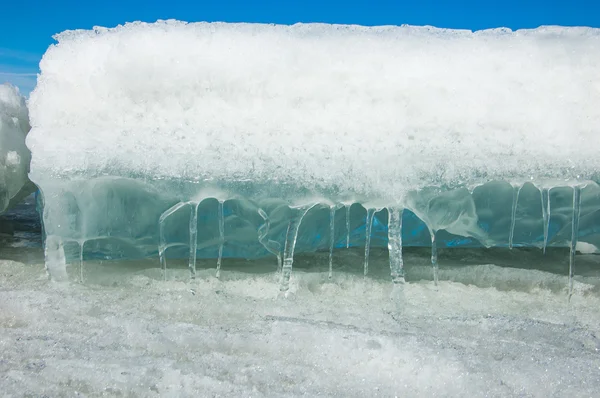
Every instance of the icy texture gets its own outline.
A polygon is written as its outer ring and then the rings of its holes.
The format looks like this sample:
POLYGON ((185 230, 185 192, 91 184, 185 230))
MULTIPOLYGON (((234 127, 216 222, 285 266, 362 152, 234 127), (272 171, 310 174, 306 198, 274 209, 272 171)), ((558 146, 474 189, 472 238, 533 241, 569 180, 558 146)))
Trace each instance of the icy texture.
POLYGON ((249 258, 272 255, 282 276, 282 291, 288 287, 294 253, 354 247, 364 248, 364 273, 368 275, 370 247, 389 247, 391 276, 397 284, 403 281, 402 245, 432 246, 432 265, 437 281, 437 249, 458 246, 562 246, 575 248, 578 242, 600 245, 599 155, 595 143, 600 119, 600 29, 547 27, 514 32, 504 29, 476 32, 445 30, 428 27, 373 27, 318 25, 188 24, 170 21, 153 24, 134 23, 114 28, 63 32, 43 57, 38 85, 29 100, 33 129, 26 140, 33 154, 30 177, 42 188, 48 269, 62 269, 70 257, 133 258, 157 255, 167 270, 169 257, 188 257, 191 276, 195 275, 197 258, 214 258, 218 276, 230 257, 249 258), (574 191, 581 193, 581 207, 574 198, 574 191))
POLYGON ((13 205, 32 191, 28 179, 29 164, 31 156, 29 151, 25 144, 25 138, 30 128, 27 107, 24 98, 14 86, 3 83, 0 87, 0 214, 13 205))
MULTIPOLYGON (((318 202, 306 213, 290 207, 287 202, 276 198, 254 201, 241 197, 224 200, 218 194, 199 201, 178 202, 169 183, 155 187, 143 182, 125 178, 106 177, 85 181, 56 181, 44 190, 44 220, 48 269, 59 279, 64 279, 65 262, 96 258, 105 259, 159 257, 166 271, 172 268, 168 259, 189 258, 190 275, 194 275, 196 259, 211 258, 226 271, 230 258, 254 258, 273 255, 272 270, 283 268, 284 286, 288 286, 294 253, 330 250, 332 241, 335 250, 346 249, 347 235, 351 247, 366 248, 367 209, 357 202, 349 207, 349 235, 346 223, 346 207, 334 208, 333 235, 331 219, 332 208, 329 203, 318 202)), ((476 187, 471 194, 464 190, 444 191, 414 206, 415 210, 383 209, 373 213, 369 246, 390 248, 390 273, 397 284, 402 282, 402 246, 429 246, 432 242, 432 230, 444 225, 449 229, 439 229, 435 234, 435 245, 440 248, 495 246, 508 247, 511 235, 513 247, 536 247, 542 250, 547 246, 576 247, 578 243, 586 243, 592 247, 600 247, 600 187, 593 182, 579 189, 581 205, 573 195, 573 187, 555 187, 549 190, 550 211, 545 222, 541 197, 545 191, 528 182, 521 187, 513 218, 514 187, 509 183, 492 182, 476 187), (476 237, 468 235, 474 225, 477 229, 476 237), (579 215, 573 228, 574 213, 579 215)), ((432 261, 436 274, 438 264, 433 250, 432 261)), ((431 191, 423 191, 423 197, 430 197, 431 191)))
POLYGON ((600 29, 547 27, 513 32, 505 29, 474 32, 436 29, 428 27, 366 27, 313 24, 288 26, 248 24, 188 24, 170 21, 153 24, 134 23, 112 29, 97 28, 93 31, 68 31, 56 36, 58 44, 48 49, 40 65, 42 73, 30 101, 33 130, 27 141, 33 153, 32 177, 36 182, 49 175, 135 175, 193 180, 276 182, 296 187, 289 194, 293 199, 302 188, 327 194, 354 195, 392 202, 404 191, 427 186, 459 185, 481 180, 550 177, 561 178, 592 177, 600 164, 595 142, 600 122, 600 29))
MULTIPOLYGON (((67 291, 42 280, 40 266, 0 260, 0 328, 1 368, 0 389, 5 396, 94 396, 185 397, 212 396, 293 397, 305 396, 334 397, 595 397, 599 393, 600 310, 598 263, 593 264, 596 272, 578 279, 570 306, 563 290, 566 277, 539 271, 483 265, 464 266, 463 256, 456 262, 463 267, 441 268, 441 281, 436 292, 426 283, 415 282, 405 285, 406 307, 400 312, 389 298, 390 284, 378 279, 362 280, 362 258, 347 254, 337 261, 356 266, 357 275, 334 273, 334 283, 328 282, 327 272, 295 272, 298 297, 293 306, 276 300, 271 275, 233 272, 221 281, 214 278, 214 269, 198 271, 203 288, 191 296, 184 271, 170 273, 177 280, 157 281, 160 275, 152 262, 91 263, 87 268, 90 286, 74 286, 67 291)), ((407 256, 411 274, 427 276, 428 260, 407 256)), ((371 267, 374 271, 388 267, 384 257, 371 257, 371 267)), ((237 270, 247 266, 245 261, 237 261, 237 270)), ((327 266, 327 256, 325 252, 320 265, 327 266)))

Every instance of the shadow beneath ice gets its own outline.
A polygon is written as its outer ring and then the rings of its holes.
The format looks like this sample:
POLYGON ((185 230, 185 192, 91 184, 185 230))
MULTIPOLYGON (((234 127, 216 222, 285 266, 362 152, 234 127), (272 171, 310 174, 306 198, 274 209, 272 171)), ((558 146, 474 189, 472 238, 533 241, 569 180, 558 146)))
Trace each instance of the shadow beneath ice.
POLYGON ((23 201, 12 208, 8 211, 0 215, 0 259, 16 261, 26 263, 38 263, 43 262, 42 237, 42 229, 39 216, 36 210, 35 201, 35 197, 33 194, 26 197, 23 201))
MULTIPOLYGON (((541 289, 564 294, 568 285, 568 265, 569 253, 567 249, 550 249, 545 255, 535 249, 500 249, 449 249, 441 250, 438 257, 440 282, 447 281, 483 288, 491 288, 501 291, 512 291, 529 292, 541 289)), ((391 284, 388 251, 377 247, 370 252, 368 276, 364 277, 364 249, 350 248, 335 251, 333 257, 333 277, 329 280, 329 252, 319 252, 299 255, 294 258, 293 278, 301 285, 304 278, 320 284, 348 282, 359 283, 362 279, 370 284, 391 284)), ((141 275, 147 280, 164 281, 164 274, 157 258, 139 260, 97 260, 83 261, 85 284, 108 286, 127 285, 141 275)), ((278 288, 277 262, 275 256, 256 260, 223 258, 221 277, 216 279, 216 259, 198 259, 196 265, 196 280, 201 281, 213 281, 223 283, 232 281, 261 279, 267 281, 275 292, 278 288)), ((433 283, 433 272, 430 260, 430 251, 426 248, 406 248, 404 252, 405 275, 407 283, 433 283)), ((585 293, 600 296, 600 255, 578 255, 575 277, 575 283, 584 286, 585 293)), ((190 282, 190 275, 187 260, 183 259, 168 260, 166 281, 190 282)), ((68 268, 71 280, 78 281, 79 263, 72 263, 68 268)))

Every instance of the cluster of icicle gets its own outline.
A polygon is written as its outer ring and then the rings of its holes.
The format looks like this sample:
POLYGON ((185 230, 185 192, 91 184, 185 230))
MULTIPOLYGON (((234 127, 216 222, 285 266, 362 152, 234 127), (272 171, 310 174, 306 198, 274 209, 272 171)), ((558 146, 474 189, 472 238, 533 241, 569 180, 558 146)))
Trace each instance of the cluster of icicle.
MULTIPOLYGON (((265 211, 259 208, 258 212, 264 221, 258 232, 258 239, 265 249, 277 257, 278 269, 280 276, 280 292, 288 292, 292 272, 294 251, 300 225, 305 215, 320 203, 314 203, 309 205, 292 207, 296 212, 288 223, 283 251, 280 243, 267 238, 270 226, 269 218, 265 211)), ((172 214, 188 205, 191 210, 189 222, 189 268, 191 279, 196 279, 197 228, 199 201, 188 201, 178 203, 163 213, 159 220, 159 255, 164 278, 167 278, 167 263, 165 253, 169 246, 166 240, 164 229, 164 221, 172 214)), ((402 217, 404 209, 399 207, 388 207, 388 247, 391 279, 394 284, 403 284, 405 280, 402 252, 402 217)), ((570 297, 573 290, 574 260, 578 236, 581 196, 581 186, 575 185, 573 189, 572 229, 570 246, 568 291, 570 297)), ((330 214, 329 278, 332 278, 335 221, 335 211, 344 206, 346 211, 346 248, 350 246, 350 211, 351 203, 329 204, 330 214)), ((550 218, 550 189, 540 189, 544 230, 543 252, 546 251, 550 218)), ((368 275, 371 233, 374 215, 382 208, 367 208, 364 267, 364 275, 368 275)), ((218 219, 220 242, 216 270, 216 278, 220 277, 222 261, 223 246, 225 242, 224 228, 223 199, 219 199, 218 219)), ((431 260, 434 284, 438 285, 438 269, 436 235, 437 231, 429 227, 431 238, 431 260)), ((514 186, 509 243, 509 248, 512 249, 517 205, 522 186, 514 186)))

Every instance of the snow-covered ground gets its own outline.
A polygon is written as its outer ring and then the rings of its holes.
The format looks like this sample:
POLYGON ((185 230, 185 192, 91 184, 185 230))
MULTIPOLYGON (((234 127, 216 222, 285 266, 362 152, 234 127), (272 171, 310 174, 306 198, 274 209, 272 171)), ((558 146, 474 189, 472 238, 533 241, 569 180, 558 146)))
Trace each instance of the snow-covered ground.
MULTIPOLYGON (((76 282, 77 266, 72 269, 73 282, 64 285, 47 281, 39 249, 2 247, 0 257, 13 260, 0 260, 0 390, 4 396, 279 396, 399 396, 598 396, 600 390, 600 295, 596 255, 578 256, 579 274, 570 304, 566 296, 566 276, 536 270, 542 257, 531 251, 514 251, 509 255, 532 263, 531 269, 478 265, 477 252, 440 257, 442 282, 436 289, 431 282, 427 256, 421 250, 406 254, 408 278, 403 294, 395 294, 385 275, 387 253, 375 251, 371 260, 372 277, 364 279, 360 273, 361 255, 351 250, 336 254, 334 280, 328 283, 324 270, 327 254, 298 258, 290 299, 279 298, 275 274, 265 271, 274 264, 274 258, 253 263, 225 259, 222 280, 214 278, 214 261, 201 261, 197 280, 190 286, 183 263, 171 262, 167 281, 162 281, 157 261, 109 263, 85 262, 85 286, 76 282)), ((547 256, 563 266, 566 252, 547 256)), ((499 264, 504 255, 493 259, 499 264)))

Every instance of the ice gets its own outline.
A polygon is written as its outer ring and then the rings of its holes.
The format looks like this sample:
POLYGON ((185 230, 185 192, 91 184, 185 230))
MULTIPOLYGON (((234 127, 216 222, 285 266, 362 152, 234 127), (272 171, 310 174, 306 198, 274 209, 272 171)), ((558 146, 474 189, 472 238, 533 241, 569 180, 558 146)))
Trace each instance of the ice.
POLYGON ((218 210, 219 232, 219 250, 217 264, 216 277, 219 278, 220 276, 221 266, 222 260, 223 248, 225 240, 224 231, 224 224, 223 205, 223 201, 219 199, 218 204, 218 210))
MULTIPOLYGON (((300 270, 294 273, 298 296, 296 302, 277 301, 271 275, 249 272, 246 260, 231 260, 222 279, 214 279, 214 268, 198 269, 197 281, 203 287, 194 295, 189 294, 187 264, 171 273, 165 282, 151 261, 89 261, 88 284, 64 288, 43 279, 43 262, 28 264, 0 259, 0 373, 0 390, 7 396, 211 396, 294 397, 299 396, 350 397, 459 396, 538 397, 555 396, 596 397, 600 380, 598 357, 600 328, 598 256, 581 256, 580 263, 592 262, 596 272, 583 278, 580 265, 571 301, 567 303, 567 274, 559 275, 532 269, 506 268, 478 262, 466 267, 464 258, 481 250, 445 251, 443 262, 457 267, 440 267, 440 284, 436 290, 422 278, 430 279, 431 273, 427 248, 417 259, 409 247, 405 255, 409 283, 404 285, 405 307, 399 312, 389 299, 390 282, 382 278, 362 278, 363 257, 344 250, 339 257, 340 263, 355 265, 356 274, 335 272, 333 284, 327 279, 327 252, 322 253, 322 272, 300 270)), ((386 268, 387 258, 373 250, 370 275, 386 268)), ((544 256, 537 250, 539 264, 557 260, 562 267, 567 250, 557 257, 552 249, 544 256)), ((517 246, 494 262, 513 255, 519 264, 535 265, 530 256, 516 256, 517 246)), ((275 259, 255 259, 254 269, 275 259)), ((318 256, 306 261, 316 267, 318 256)), ((214 258, 205 263, 214 267, 214 258)))
POLYGON ((330 280, 333 276, 333 254, 335 243, 335 218, 336 214, 337 206, 333 205, 330 205, 330 230, 329 241, 330 239, 329 246, 329 272, 328 277, 330 280))
POLYGON ((438 274, 439 268, 438 259, 437 246, 436 237, 436 233, 435 231, 431 231, 431 262, 433 269, 434 284, 437 285, 438 283, 439 278, 438 274))
POLYGON ((346 217, 346 233, 347 231, 346 240, 346 248, 349 248, 350 244, 350 236, 351 232, 350 221, 350 216, 351 204, 347 204, 345 205, 346 217))
POLYGON ((548 234, 551 208, 550 207, 550 189, 540 189, 541 204, 542 210, 542 218, 544 231, 543 234, 543 251, 545 254, 548 241, 548 234))
POLYGON ((198 205, 200 204, 193 203, 191 207, 191 213, 189 221, 190 240, 189 247, 190 252, 189 257, 189 263, 188 267, 190 271, 190 276, 192 280, 196 278, 196 271, 197 249, 197 245, 198 237, 197 239, 198 219, 198 205))
POLYGON ((367 215, 365 223, 366 227, 365 234, 365 247, 364 270, 364 276, 367 276, 369 267, 369 256, 371 244, 371 239, 373 220, 376 210, 376 209, 370 207, 367 211, 367 215))
POLYGON ((282 258, 281 245, 276 241, 266 239, 269 233, 270 226, 270 222, 268 217, 264 210, 259 209, 259 214, 264 219, 264 223, 259 229, 259 241, 269 252, 277 257, 277 272, 280 272, 282 268, 282 258))
POLYGON ((573 289, 573 279, 575 274, 574 265, 575 255, 577 244, 578 239, 579 223, 581 203, 581 196, 580 187, 575 186, 577 187, 573 187, 573 201, 572 220, 571 224, 572 228, 572 232, 570 244, 569 267, 569 297, 571 297, 573 289))
POLYGON ((33 191, 33 187, 29 180, 27 175, 29 171, 30 153, 25 144, 25 138, 30 129, 28 112, 24 97, 19 93, 18 89, 7 83, 0 85, 0 215, 33 191))
POLYGON ((390 268, 393 284, 402 284, 404 281, 404 267, 402 253, 402 223, 403 209, 391 208, 388 211, 389 222, 388 220, 388 247, 390 262, 390 268))
POLYGON ((197 259, 216 259, 216 275, 221 277, 223 258, 250 259, 276 255, 283 292, 289 288, 294 253, 329 251, 331 270, 334 250, 364 248, 364 273, 368 273, 370 249, 389 246, 391 280, 403 280, 402 246, 431 246, 433 278, 438 281, 437 250, 453 247, 569 247, 580 242, 600 246, 600 189, 597 184, 600 159, 594 144, 600 122, 600 29, 549 27, 516 31, 501 29, 473 32, 420 27, 370 27, 312 24, 284 25, 162 22, 132 23, 110 29, 61 32, 42 59, 40 78, 30 100, 32 130, 26 141, 32 153, 30 178, 41 188, 45 233, 65 255, 49 254, 51 261, 159 257, 166 276, 168 259, 187 258, 192 279, 197 259), (334 219, 338 208, 345 217, 346 229, 334 219), (71 253, 70 244, 82 242, 83 253, 71 253), (581 193, 581 207, 573 201, 573 189, 581 193))
POLYGON ((297 241, 299 228, 305 216, 315 205, 305 205, 294 208, 294 212, 288 224, 287 231, 285 235, 285 242, 283 258, 281 287, 280 290, 285 293, 288 291, 292 269, 294 253, 297 241))
POLYGON ((519 186, 515 188, 514 187, 513 198, 511 216, 511 224, 509 236, 509 249, 512 249, 513 247, 514 231, 516 219, 516 214, 518 203, 518 201, 520 193, 522 186, 519 186))

